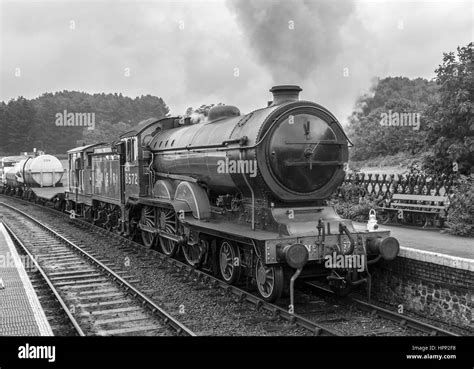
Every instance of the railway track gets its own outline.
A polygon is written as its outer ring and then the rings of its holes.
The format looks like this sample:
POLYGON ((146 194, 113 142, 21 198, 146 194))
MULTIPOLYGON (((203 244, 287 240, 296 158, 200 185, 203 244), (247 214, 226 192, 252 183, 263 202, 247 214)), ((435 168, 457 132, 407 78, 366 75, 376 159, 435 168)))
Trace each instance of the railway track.
MULTIPOLYGON (((340 329, 335 328, 330 319, 321 323, 312 319, 309 314, 302 314, 290 313, 282 306, 267 303, 251 293, 242 290, 235 286, 229 285, 222 281, 209 275, 204 271, 197 270, 177 260, 156 252, 149 250, 145 250, 149 253, 158 254, 164 263, 170 264, 176 272, 186 274, 191 278, 193 275, 204 282, 223 290, 229 295, 235 296, 239 301, 246 301, 253 305, 268 311, 275 317, 279 317, 287 321, 313 331, 315 335, 332 336, 339 335, 343 335, 340 329)), ((361 309, 369 312, 372 317, 377 317, 397 324, 401 327, 411 329, 414 331, 433 336, 460 336, 457 334, 429 324, 417 319, 396 313, 378 306, 353 297, 349 301, 361 309)), ((90 229, 94 229, 101 233, 112 235, 117 238, 122 239, 122 237, 84 221, 78 220, 86 227, 90 229)), ((127 239, 127 247, 143 249, 142 245, 136 243, 127 239)), ((318 290, 324 289, 326 294, 334 296, 332 290, 322 288, 318 290)), ((384 335, 387 330, 381 329, 379 335, 384 335)), ((342 317, 338 317, 333 320, 338 321, 342 317)), ((314 290, 319 286, 314 285, 314 290)), ((377 335, 377 333, 370 335, 377 335)))
MULTIPOLYGON (((269 313, 275 319, 290 323, 310 331, 313 335, 330 336, 343 335, 344 333, 332 321, 344 320, 344 318, 338 317, 326 320, 314 320, 311 314, 303 314, 291 313, 282 306, 268 303, 251 293, 243 290, 235 286, 229 285, 204 271, 198 270, 186 264, 150 249, 145 249, 142 245, 80 219, 73 219, 76 223, 87 229, 113 238, 121 243, 121 247, 128 252, 139 252, 154 258, 158 258, 161 266, 168 269, 176 275, 182 276, 185 280, 219 290, 225 295, 237 301, 249 303, 258 309, 269 313)), ((343 304, 352 304, 362 310, 369 312, 369 316, 388 321, 394 326, 390 331, 395 331, 397 325, 402 328, 401 331, 408 329, 425 335, 458 336, 456 333, 431 325, 420 320, 385 309, 381 307, 356 298, 345 299, 343 304)), ((334 296, 333 291, 309 282, 304 282, 305 288, 327 296, 334 296)), ((316 304, 320 301, 309 301, 310 304, 316 302, 314 311, 326 312, 328 308, 319 308, 316 304)), ((68 220, 68 215, 49 208, 48 210, 68 220)), ((379 335, 385 335, 391 329, 381 329, 379 335)), ((23 200, 14 199, 30 205, 32 204, 23 200)), ((370 335, 377 335, 376 332, 370 335)))
POLYGON ((4 220, 4 224, 17 246, 31 259, 51 293, 61 307, 78 336, 89 335, 182 335, 195 336, 193 332, 134 287, 123 277, 111 269, 103 262, 37 219, 8 204, 0 203, 3 215, 8 215, 8 221, 4 220))
MULTIPOLYGON (((26 267, 26 272, 31 283, 39 300, 44 313, 52 330, 54 336, 76 336, 80 335, 73 322, 69 316, 70 312, 68 308, 61 304, 64 302, 60 296, 55 295, 55 290, 52 290, 46 281, 42 273, 42 269, 35 266, 34 268, 26 267)), ((27 255, 23 248, 19 244, 19 242, 12 237, 15 245, 19 254, 27 256, 32 261, 31 257, 27 255)))
MULTIPOLYGON (((396 323, 402 327, 406 327, 430 336, 461 336, 457 334, 414 318, 392 311, 355 297, 347 297, 346 299, 347 303, 356 305, 359 308, 369 312, 371 316, 383 318, 396 323)), ((334 292, 327 288, 311 282, 304 282, 304 287, 319 294, 323 294, 327 296, 335 296, 334 292)))
POLYGON ((181 277, 184 281, 194 283, 199 290, 204 287, 220 292, 223 297, 242 304, 248 304, 260 312, 267 313, 272 325, 276 326, 289 324, 307 331, 310 335, 323 336, 337 336, 341 334, 325 325, 310 320, 295 313, 291 313, 286 309, 270 303, 266 302, 255 295, 236 286, 230 285, 219 279, 212 276, 206 272, 192 267, 176 259, 168 257, 154 250, 144 248, 144 246, 133 241, 77 218, 71 220, 67 214, 19 199, 14 198, 14 201, 18 201, 26 205, 40 208, 51 212, 65 220, 73 222, 79 225, 83 228, 106 236, 113 239, 120 245, 119 248, 127 253, 139 253, 144 255, 146 259, 158 259, 158 267, 167 269, 170 273, 181 277))

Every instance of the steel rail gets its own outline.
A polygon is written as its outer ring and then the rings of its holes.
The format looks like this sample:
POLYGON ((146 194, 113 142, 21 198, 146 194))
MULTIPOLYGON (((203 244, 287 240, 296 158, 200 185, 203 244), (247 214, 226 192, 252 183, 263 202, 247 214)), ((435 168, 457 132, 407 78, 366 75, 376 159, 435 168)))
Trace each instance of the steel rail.
MULTIPOLYGON (((110 231, 81 219, 75 218, 74 221, 79 223, 88 228, 109 236, 126 243, 130 247, 140 250, 151 256, 156 256, 160 258, 162 263, 167 263, 174 267, 176 271, 181 273, 189 278, 195 276, 197 280, 209 284, 213 287, 222 289, 228 294, 236 296, 240 302, 246 301, 257 307, 257 309, 262 309, 272 313, 273 318, 279 317, 308 330, 312 332, 317 336, 339 336, 339 333, 320 324, 309 320, 300 315, 288 311, 274 304, 267 302, 255 295, 239 288, 233 285, 230 285, 202 270, 197 269, 176 259, 167 256, 158 251, 149 249, 144 249, 143 245, 110 231), (185 270, 187 274, 183 273, 185 270)), ((67 214, 61 213, 51 208, 51 210, 67 218, 67 214)))
MULTIPOLYGON (((348 302, 351 302, 357 305, 363 309, 384 318, 398 323, 403 326, 406 326, 415 330, 434 336, 460 336, 459 334, 448 331, 440 327, 435 326, 417 319, 398 313, 357 298, 350 296, 346 298, 348 302)), ((305 282, 304 285, 312 290, 316 290, 324 293, 328 295, 335 296, 334 292, 328 289, 309 282, 305 282)))
POLYGON ((13 242, 20 247, 33 263, 35 267, 38 271, 61 306, 75 330, 79 336, 85 336, 85 335, 79 324, 70 311, 68 307, 51 281, 43 269, 35 259, 28 249, 11 228, 7 221, 3 220, 2 222, 8 232, 12 238, 13 242))
POLYGON ((101 269, 112 279, 136 299, 151 310, 153 314, 160 316, 165 323, 172 328, 179 334, 190 336, 195 336, 197 335, 160 307, 112 270, 93 256, 79 247, 74 243, 61 235, 35 218, 16 208, 10 205, 0 202, 0 205, 4 206, 22 215, 50 233, 57 238, 101 269))
POLYGON ((243 290, 233 285, 230 285, 204 271, 198 269, 173 258, 171 258, 158 251, 149 249, 144 249, 142 245, 120 235, 88 222, 79 218, 71 219, 68 214, 64 213, 52 208, 43 206, 26 201, 22 199, 14 198, 16 200, 43 209, 47 209, 56 214, 75 222, 81 224, 87 228, 91 229, 125 243, 130 247, 140 250, 151 256, 159 257, 162 263, 167 263, 180 272, 188 272, 183 276, 191 277, 195 276, 200 282, 207 283, 213 287, 222 289, 225 293, 235 295, 241 303, 246 301, 260 309, 270 312, 274 318, 279 317, 287 321, 310 331, 317 336, 340 336, 341 334, 318 323, 309 320, 300 315, 288 311, 274 304, 265 301, 252 293, 243 290))
POLYGON ((373 312, 379 316, 399 323, 400 325, 409 327, 416 330, 429 334, 431 336, 461 336, 457 334, 424 322, 414 318, 404 315, 398 313, 364 301, 356 298, 351 298, 351 300, 364 309, 373 312))
MULTIPOLYGON (((162 264, 167 263, 177 271, 183 274, 183 276, 189 278, 196 277, 198 281, 211 285, 212 287, 222 289, 225 293, 233 295, 238 298, 239 302, 248 302, 257 307, 257 309, 262 309, 272 313, 273 318, 279 317, 293 324, 295 324, 312 332, 317 336, 339 336, 340 334, 315 322, 313 322, 295 313, 292 313, 274 304, 267 302, 255 295, 223 281, 201 270, 199 270, 178 260, 169 257, 159 252, 148 249, 143 249, 142 245, 102 228, 82 220, 76 218, 73 220, 88 228, 110 236, 125 243, 130 247, 141 250, 151 256, 156 256, 160 258, 162 264)), ((61 213, 61 215, 68 216, 66 215, 61 213)))

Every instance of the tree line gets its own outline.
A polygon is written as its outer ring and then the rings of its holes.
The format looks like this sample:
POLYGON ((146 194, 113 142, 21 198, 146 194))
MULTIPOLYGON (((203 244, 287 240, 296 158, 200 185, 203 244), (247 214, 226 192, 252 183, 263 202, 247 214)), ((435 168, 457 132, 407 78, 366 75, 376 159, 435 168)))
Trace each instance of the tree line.
MULTIPOLYGON (((350 154, 351 160, 358 161, 404 153, 419 158, 424 172, 450 175, 456 171, 462 174, 470 174, 474 163, 474 85, 473 42, 466 46, 457 48, 457 55, 453 52, 443 54, 442 62, 435 71, 436 76, 432 82, 421 78, 391 77, 377 80, 369 92, 358 99, 349 121, 348 134, 354 144, 350 154)), ((46 93, 37 98, 30 100, 21 97, 0 103, 0 154, 17 154, 21 151, 30 151, 34 147, 53 153, 63 153, 82 142, 87 143, 114 140, 120 134, 130 129, 140 121, 151 117, 158 118, 166 116, 169 110, 163 99, 149 95, 132 98, 116 94, 91 94, 74 91, 63 91, 54 93, 46 93), (95 129, 90 130, 82 126, 56 126, 57 113, 95 113, 95 129)), ((185 115, 206 116, 213 104, 194 109, 189 107, 185 115)))
POLYGON ((120 134, 130 129, 142 120, 152 117, 159 118, 167 116, 169 109, 162 98, 149 95, 134 98, 126 97, 121 94, 91 94, 74 91, 63 91, 54 93, 46 93, 37 98, 29 100, 21 96, 6 103, 0 102, 0 154, 17 154, 24 151, 30 151, 35 147, 50 153, 63 153, 79 144, 114 140, 120 134), (58 125, 58 116, 68 114, 72 117, 94 112, 95 127, 92 131, 83 126, 67 125, 58 125))
POLYGON ((454 52, 444 53, 442 62, 435 71, 436 77, 431 81, 419 78, 411 80, 405 77, 390 77, 378 80, 369 92, 358 99, 353 113, 349 119, 348 134, 355 146, 351 149, 351 160, 358 161, 402 153, 420 158, 421 169, 429 174, 442 175, 450 175, 454 173, 470 175, 474 164, 474 62, 473 56, 474 42, 466 46, 457 48, 457 56, 454 52))

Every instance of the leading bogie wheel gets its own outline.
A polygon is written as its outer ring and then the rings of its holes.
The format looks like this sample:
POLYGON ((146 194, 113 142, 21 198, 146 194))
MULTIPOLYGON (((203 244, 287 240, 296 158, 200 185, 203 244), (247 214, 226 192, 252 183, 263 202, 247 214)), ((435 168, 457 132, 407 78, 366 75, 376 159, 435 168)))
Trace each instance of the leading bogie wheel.
POLYGON ((191 266, 199 268, 203 260, 205 253, 207 250, 207 245, 205 240, 200 240, 192 244, 186 243, 182 245, 182 251, 186 261, 191 266))
POLYGON ((279 265, 264 265, 260 259, 258 259, 256 265, 255 270, 255 274, 256 282, 259 293, 264 300, 268 302, 273 302, 277 300, 281 297, 284 285, 284 276, 283 267, 279 265))

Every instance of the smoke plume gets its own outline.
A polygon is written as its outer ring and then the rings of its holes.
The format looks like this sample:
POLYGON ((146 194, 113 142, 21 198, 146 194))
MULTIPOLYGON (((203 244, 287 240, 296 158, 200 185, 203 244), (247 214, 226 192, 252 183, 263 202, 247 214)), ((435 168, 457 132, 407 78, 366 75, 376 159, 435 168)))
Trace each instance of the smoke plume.
POLYGON ((353 0, 335 1, 320 0, 314 1, 289 0, 259 1, 237 0, 228 0, 228 6, 235 14, 243 32, 259 61, 269 68, 274 80, 288 79, 304 80, 321 65, 331 63, 341 51, 343 44, 341 38, 341 30, 355 9, 353 0))
POLYGON ((320 103, 332 111, 344 125, 358 97, 370 87, 373 77, 381 73, 384 66, 379 50, 380 45, 375 38, 366 28, 359 16, 353 0, 340 0, 336 1, 320 0, 307 1, 295 0, 251 1, 241 0, 228 0, 227 4, 235 16, 245 40, 250 46, 256 59, 270 74, 273 84, 297 84, 303 88, 302 98, 320 103))

